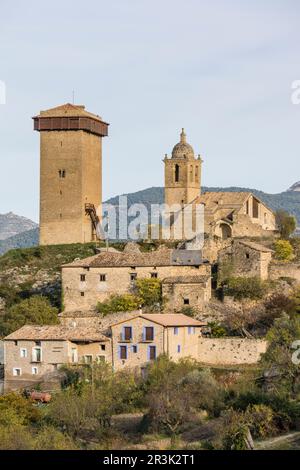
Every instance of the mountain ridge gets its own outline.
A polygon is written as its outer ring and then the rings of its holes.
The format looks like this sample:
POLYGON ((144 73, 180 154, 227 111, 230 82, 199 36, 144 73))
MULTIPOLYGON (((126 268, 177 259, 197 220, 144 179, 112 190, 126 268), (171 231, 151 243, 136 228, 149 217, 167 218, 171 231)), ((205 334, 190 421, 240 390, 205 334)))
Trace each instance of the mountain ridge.
MULTIPOLYGON (((281 193, 273 194, 266 193, 262 191, 251 188, 238 187, 234 186, 225 188, 215 187, 202 187, 202 192, 250 192, 254 194, 260 199, 269 207, 274 211, 281 209, 286 210, 297 218, 298 228, 300 225, 300 191, 290 190, 281 193)), ((143 203, 148 208, 153 204, 161 204, 164 200, 164 187, 151 187, 131 193, 126 193, 109 198, 104 202, 116 206, 118 205, 120 196, 126 196, 128 207, 133 204, 138 203, 143 203)), ((0 255, 14 248, 23 248, 35 246, 38 244, 39 229, 37 224, 29 219, 9 213, 20 219, 31 222, 34 226, 28 230, 25 230, 5 239, 0 239, 0 255)), ((0 214, 0 220, 4 216, 0 214)), ((0 225, 0 234, 1 232, 1 223, 0 225)))

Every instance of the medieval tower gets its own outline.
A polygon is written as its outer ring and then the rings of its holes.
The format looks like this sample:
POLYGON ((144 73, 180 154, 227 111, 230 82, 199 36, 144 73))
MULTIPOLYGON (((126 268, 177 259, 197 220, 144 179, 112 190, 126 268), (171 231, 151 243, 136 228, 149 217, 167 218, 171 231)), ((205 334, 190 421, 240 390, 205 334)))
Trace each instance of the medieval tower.
POLYGON ((182 205, 191 203, 193 201, 200 195, 201 179, 201 172, 202 160, 200 155, 195 159, 194 151, 191 145, 187 143, 185 131, 183 128, 180 137, 180 142, 175 145, 173 149, 171 159, 166 155, 164 160, 165 170, 165 203, 170 206, 174 204, 178 204, 182 205))
POLYGON ((108 125, 98 116, 87 112, 84 106, 66 104, 45 111, 41 111, 39 115, 34 117, 34 129, 40 132, 40 245, 57 244, 83 243, 92 241, 95 237, 95 231, 102 202, 102 138, 108 134, 108 125))

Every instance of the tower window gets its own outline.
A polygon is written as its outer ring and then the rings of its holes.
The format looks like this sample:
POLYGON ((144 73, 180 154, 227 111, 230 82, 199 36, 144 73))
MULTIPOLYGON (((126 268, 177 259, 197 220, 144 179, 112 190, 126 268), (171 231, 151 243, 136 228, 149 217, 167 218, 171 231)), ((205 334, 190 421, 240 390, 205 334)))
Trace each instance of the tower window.
POLYGON ((59 174, 59 178, 65 178, 66 174, 66 170, 61 170, 61 168, 58 172, 59 174))
POLYGON ((175 167, 175 182, 179 182, 180 172, 180 168, 178 164, 176 164, 175 167))
POLYGON ((86 280, 86 276, 83 274, 81 274, 80 277, 80 281, 83 282, 86 280))
POLYGON ((193 182, 193 167, 191 164, 190 169, 190 181, 193 182))

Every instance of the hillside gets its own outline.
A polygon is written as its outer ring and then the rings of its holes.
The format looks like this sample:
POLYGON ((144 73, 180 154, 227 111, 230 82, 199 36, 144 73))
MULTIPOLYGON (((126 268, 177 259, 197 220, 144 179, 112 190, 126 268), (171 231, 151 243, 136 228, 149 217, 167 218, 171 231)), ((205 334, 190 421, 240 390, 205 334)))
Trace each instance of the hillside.
POLYGON ((5 214, 0 214, 0 240, 4 240, 26 231, 28 231, 38 227, 36 223, 29 219, 15 214, 12 212, 5 214))
MULTIPOLYGON (((203 187, 202 192, 212 192, 230 191, 235 192, 242 191, 253 192, 259 198, 269 206, 272 210, 285 209, 296 217, 298 222, 298 226, 300 226, 300 191, 292 190, 276 194, 269 194, 252 188, 232 187, 225 188, 213 187, 203 187)), ((14 235, 4 240, 0 240, 0 255, 5 253, 9 250, 15 248, 23 248, 36 246, 38 243, 38 226, 33 222, 22 217, 16 216, 13 217, 8 214, 0 216, 0 220, 6 221, 6 233, 4 221, 2 227, 2 234, 8 234, 10 230, 17 230, 13 222, 9 230, 8 220, 20 220, 20 227, 27 227, 31 224, 34 226, 30 229, 14 235)), ((125 194, 127 198, 128 207, 133 204, 138 203, 144 203, 148 209, 151 204, 159 204, 163 203, 164 197, 164 187, 152 187, 137 192, 125 194)), ((116 196, 106 201, 108 203, 117 206, 119 202, 119 196, 116 196)))

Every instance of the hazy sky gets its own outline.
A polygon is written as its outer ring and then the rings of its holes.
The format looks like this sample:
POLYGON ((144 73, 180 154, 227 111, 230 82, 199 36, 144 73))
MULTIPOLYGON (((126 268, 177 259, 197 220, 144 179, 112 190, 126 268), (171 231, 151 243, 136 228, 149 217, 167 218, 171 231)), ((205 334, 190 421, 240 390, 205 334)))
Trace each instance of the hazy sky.
POLYGON ((38 221, 39 175, 39 134, 33 131, 32 116, 41 110, 72 101, 72 90, 75 89, 75 104, 85 104, 89 111, 99 114, 111 124, 103 146, 103 171, 104 199, 117 194, 163 185, 163 158, 178 140, 181 127, 185 127, 189 143, 204 157, 203 184, 209 186, 247 186, 270 192, 281 192, 300 179, 299 146, 300 106, 291 104, 291 83, 300 78, 300 4, 299 0, 94 0, 85 1, 55 0, 44 2, 33 0, 0 0, 0 80, 5 81, 7 90, 7 105, 0 105, 0 188, 0 214, 10 210, 38 221))

